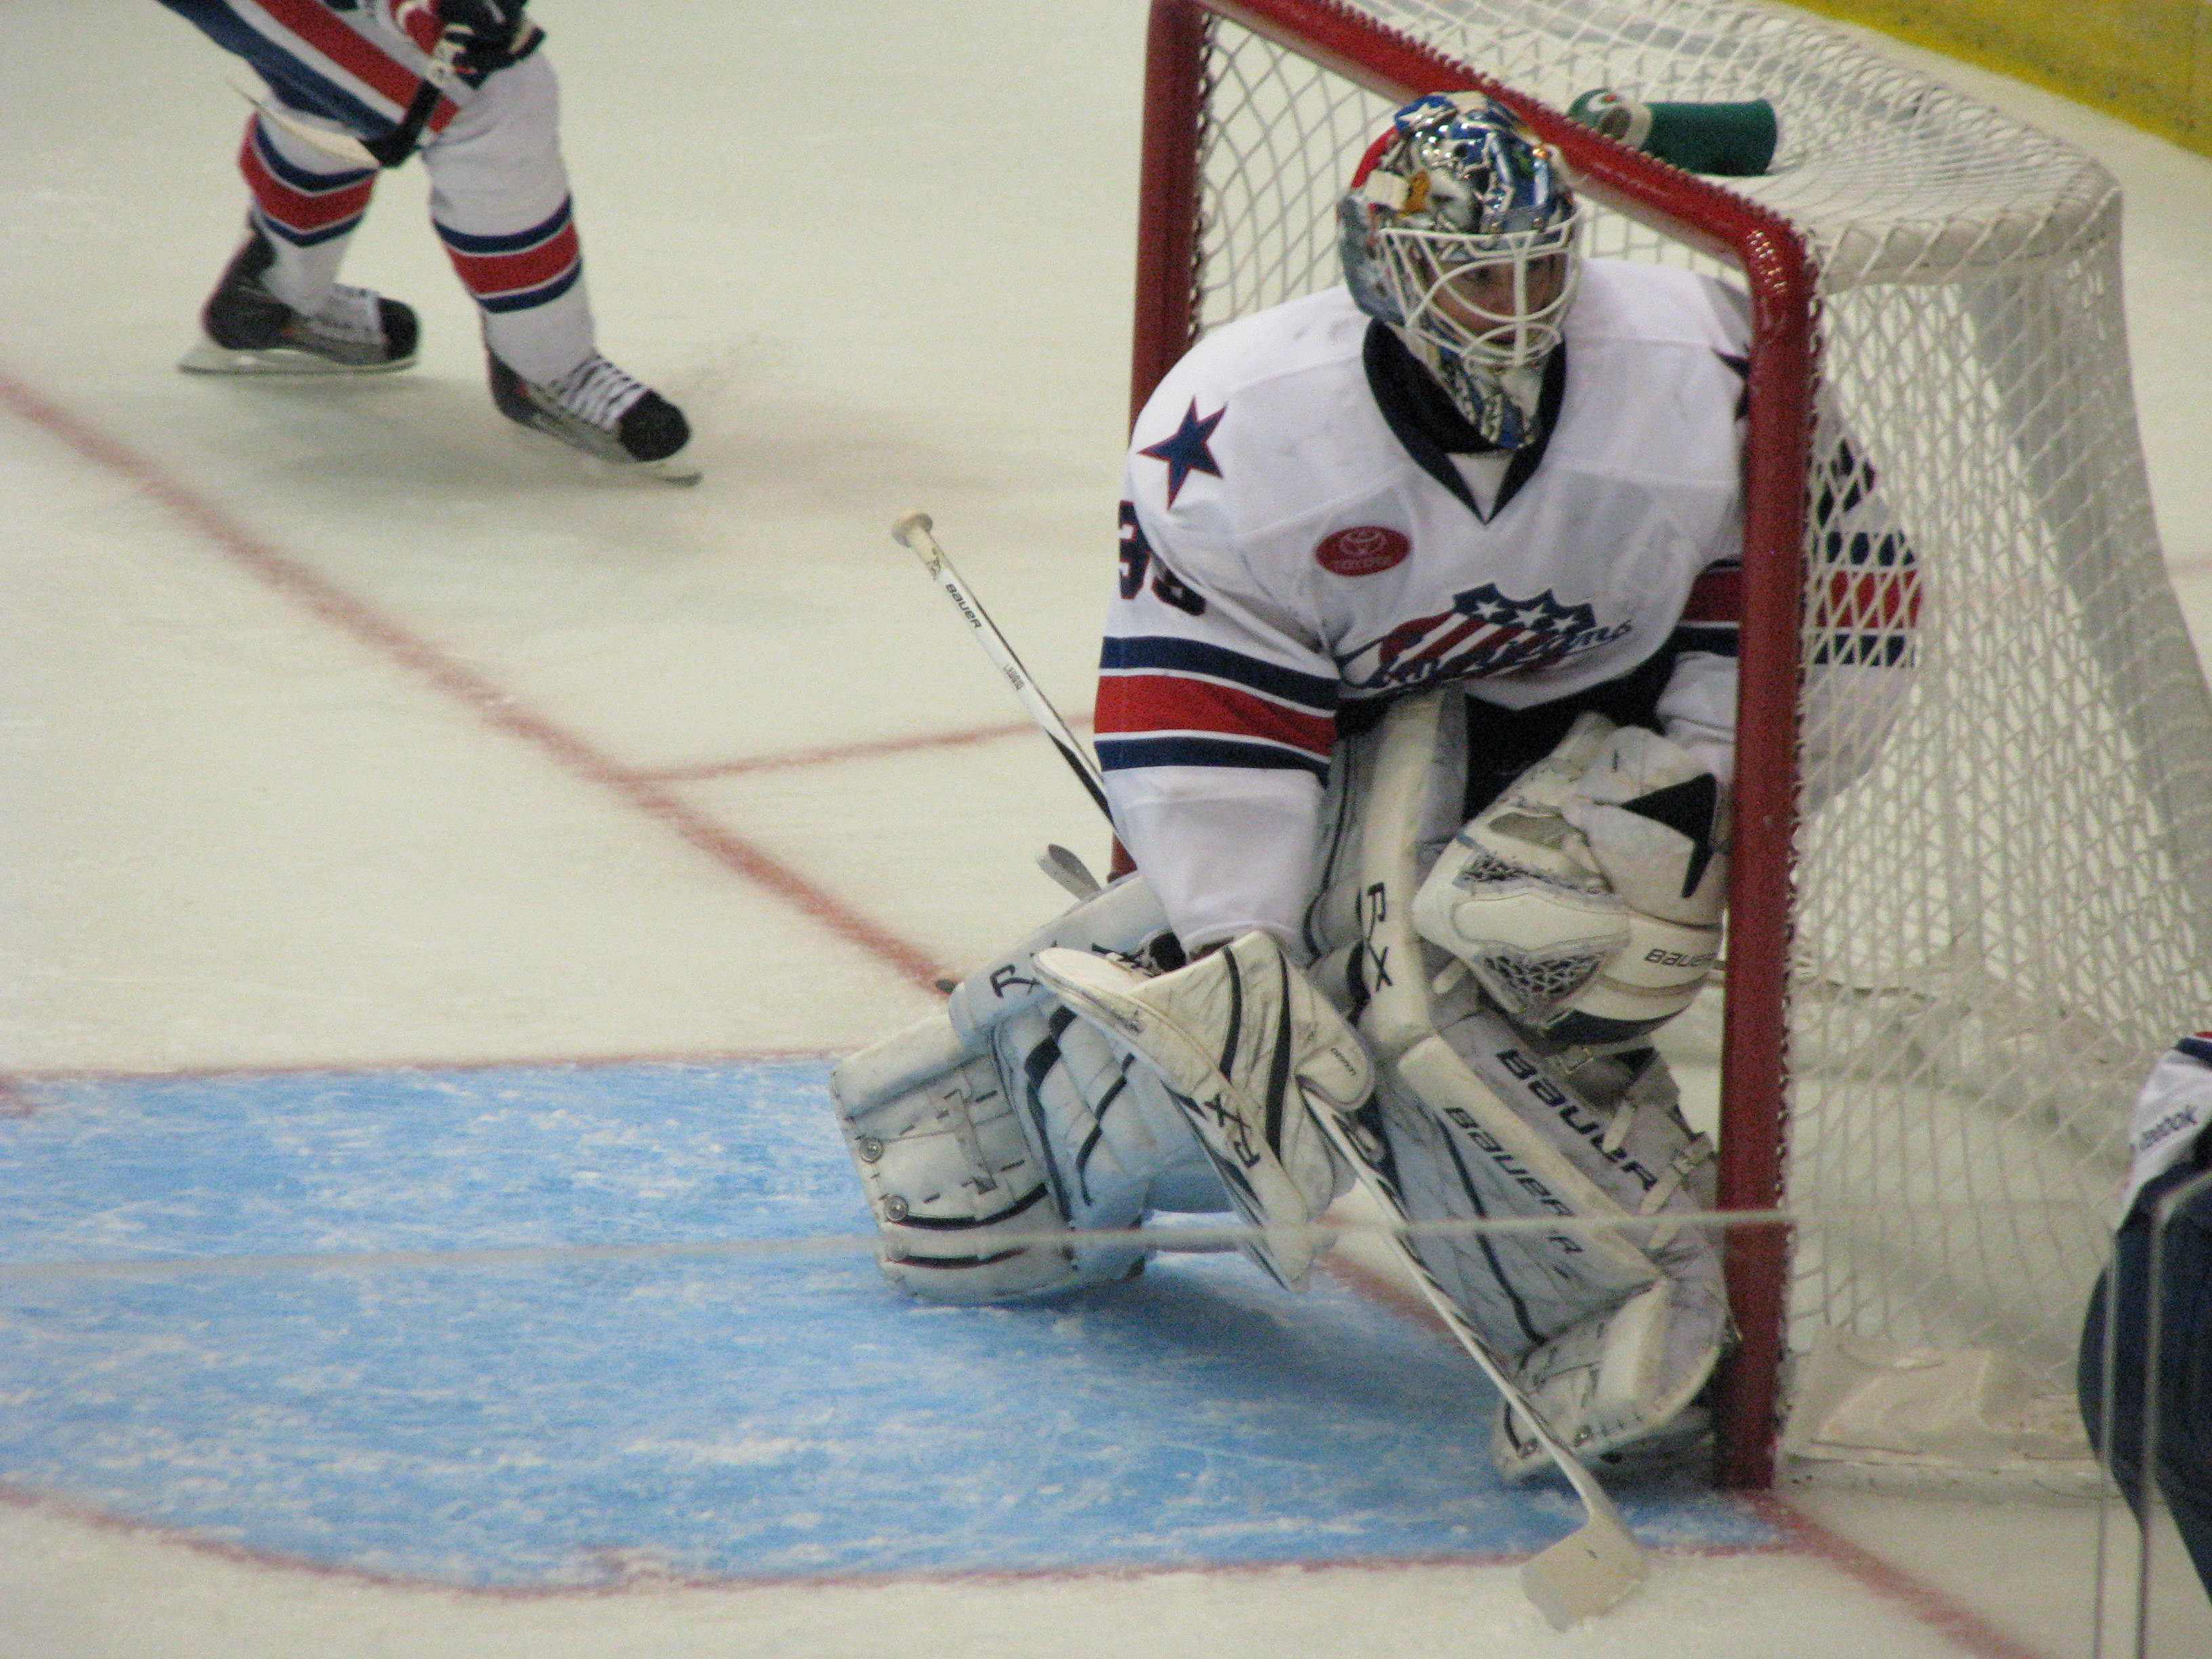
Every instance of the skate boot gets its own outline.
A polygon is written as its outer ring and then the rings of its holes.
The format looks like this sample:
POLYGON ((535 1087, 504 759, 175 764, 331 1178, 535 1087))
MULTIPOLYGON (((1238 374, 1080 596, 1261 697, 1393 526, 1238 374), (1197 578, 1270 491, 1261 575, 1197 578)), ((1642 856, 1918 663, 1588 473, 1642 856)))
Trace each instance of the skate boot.
POLYGON ((412 308, 360 288, 339 285, 312 315, 293 310, 268 289, 264 278, 275 258, 274 246, 257 228, 228 266, 201 314, 204 337, 179 363, 187 372, 217 374, 348 374, 386 372, 413 365, 419 331, 412 308))
POLYGON ((512 421, 602 460, 681 483, 696 483, 700 474, 678 454, 689 441, 690 429, 684 416, 672 404, 595 353, 559 379, 543 384, 528 381, 495 356, 489 358, 490 390, 496 407, 512 421))

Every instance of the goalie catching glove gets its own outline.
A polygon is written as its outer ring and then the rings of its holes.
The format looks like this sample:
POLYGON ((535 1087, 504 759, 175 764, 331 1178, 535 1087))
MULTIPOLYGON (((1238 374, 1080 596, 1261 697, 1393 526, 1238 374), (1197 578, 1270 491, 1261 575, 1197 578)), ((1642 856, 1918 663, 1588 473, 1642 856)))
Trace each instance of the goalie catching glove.
POLYGON ((1455 836, 1415 895, 1412 918, 1420 936, 1467 963, 1487 996, 1522 1029, 1564 1047, 1633 1047, 1689 1006, 1717 961, 1726 883, 1724 790, 1717 777, 1686 751, 1656 732, 1584 714, 1552 755, 1528 770, 1455 836))

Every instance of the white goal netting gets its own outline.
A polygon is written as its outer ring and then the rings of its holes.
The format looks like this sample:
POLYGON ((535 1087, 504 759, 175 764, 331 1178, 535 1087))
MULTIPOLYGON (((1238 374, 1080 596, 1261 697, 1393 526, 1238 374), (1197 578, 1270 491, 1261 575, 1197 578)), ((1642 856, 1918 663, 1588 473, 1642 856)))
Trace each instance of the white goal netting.
MULTIPOLYGON (((1788 1023, 1787 1204, 1801 1216, 1790 1287, 1793 1463, 2082 1474, 2087 1454, 2071 1405, 2071 1352, 2124 1169, 2126 1109, 2152 1057, 2212 1012, 2212 705, 2163 569, 2137 443, 2120 305, 2118 190, 2092 160, 1801 16, 1736 0, 1364 0, 1348 8, 1553 106, 1601 86, 1651 100, 1771 100, 1782 140, 1769 176, 1723 182, 1784 216, 1805 237, 1819 269, 1821 407, 1849 425, 1917 561, 1917 616, 1905 705, 1871 769, 1798 827, 1788 1023)), ((1354 156, 1386 120, 1391 102, 1242 22, 1207 22, 1195 319, 1198 329, 1338 281, 1331 211, 1354 156)), ((1594 252, 1698 264, 1708 257, 1619 214, 1599 214, 1594 252)), ((1836 612, 1810 592, 1801 660, 1820 660, 1836 612)))

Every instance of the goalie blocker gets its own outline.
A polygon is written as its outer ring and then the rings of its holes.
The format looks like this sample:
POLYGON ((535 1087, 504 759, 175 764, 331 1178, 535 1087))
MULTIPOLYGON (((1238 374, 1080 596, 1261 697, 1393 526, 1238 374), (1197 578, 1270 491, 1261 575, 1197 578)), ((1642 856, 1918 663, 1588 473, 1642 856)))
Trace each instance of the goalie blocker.
MULTIPOLYGON (((1617 1041, 1637 1041, 1696 990, 1688 973, 1656 989, 1608 969, 1638 925, 1597 851, 1624 840, 1601 814, 1680 784, 1678 755, 1589 721, 1459 837, 1498 866, 1484 879, 1520 884, 1514 930, 1452 921, 1443 946, 1415 928, 1439 903, 1414 902, 1431 865, 1445 872, 1430 890, 1468 902, 1467 860, 1437 860, 1455 836, 1466 744, 1464 696, 1447 690, 1399 701, 1376 729, 1341 745, 1304 970, 1265 934, 1251 933, 1188 964, 1140 878, 1127 878, 1081 903, 957 987, 945 1012, 848 1059, 832 1079, 846 1132, 884 1238, 884 1269, 902 1289, 935 1301, 981 1302, 1054 1295, 1129 1275, 1146 1257, 1139 1244, 1090 1235, 1140 1224, 1152 1212, 1234 1210, 1254 1226, 1246 1252, 1283 1283, 1302 1283, 1314 1251, 1312 1223, 1350 1181, 1310 1113, 1332 1112, 1354 1126, 1415 1222, 1552 1218, 1558 1228, 1430 1234, 1413 1241, 1421 1259, 1559 1438, 1589 1458, 1677 1433, 1720 1352, 1728 1327, 1717 1250, 1705 1233, 1664 1218, 1711 1206, 1710 1146, 1683 1125, 1663 1064, 1650 1049, 1565 1049, 1541 1033, 1595 1002, 1617 1041), (1533 922, 1553 891, 1568 941, 1611 940, 1595 967, 1510 1024, 1483 991, 1500 960, 1534 960, 1548 946, 1533 922)), ((1671 829, 1644 841, 1648 882, 1694 915, 1713 892, 1711 841, 1671 829)), ((1501 1406, 1492 1453, 1509 1479, 1533 1474, 1549 1460, 1526 1425, 1501 1406)))

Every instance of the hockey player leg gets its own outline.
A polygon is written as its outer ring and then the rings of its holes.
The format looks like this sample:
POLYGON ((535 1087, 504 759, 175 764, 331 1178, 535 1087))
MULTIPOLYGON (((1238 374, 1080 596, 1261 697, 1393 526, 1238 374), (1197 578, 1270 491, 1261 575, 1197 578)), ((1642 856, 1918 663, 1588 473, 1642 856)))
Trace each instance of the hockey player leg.
POLYGON ((689 425, 677 406, 599 355, 558 136, 558 91, 552 69, 542 52, 489 76, 464 102, 460 113, 421 153, 432 181, 431 218, 457 272, 481 309, 491 394, 499 410, 515 423, 598 459, 678 482, 696 482, 698 473, 677 458, 690 440, 689 425))
MULTIPOLYGON (((1356 794, 1328 865, 1334 886, 1316 913, 1335 929, 1319 942, 1354 965, 1344 976, 1360 995, 1359 1028, 1375 1054, 1378 1087, 1376 1124, 1409 1216, 1423 1221, 1558 1220, 1558 1227, 1429 1235, 1417 1240, 1421 1260, 1494 1352, 1509 1357, 1553 1431, 1581 1453, 1598 1457, 1659 1431, 1703 1382, 1727 1335, 1717 1249, 1702 1231, 1650 1227, 1643 1218, 1710 1205, 1710 1147, 1681 1122, 1663 1067, 1649 1051, 1575 1059, 1502 1018, 1456 957, 1432 941, 1422 848, 1469 853, 1462 869, 1487 869, 1437 820, 1459 799, 1450 757, 1464 753, 1464 701, 1448 695, 1404 699, 1352 746, 1344 770, 1356 794)), ((1578 729, 1495 809, 1518 843, 1508 879, 1555 890, 1534 894, 1540 926, 1571 942, 1591 915, 1612 935, 1596 959, 1619 951, 1624 903, 1558 803, 1591 774, 1613 733, 1601 720, 1578 729)), ((1501 1432, 1493 1444, 1502 1469, 1517 1479, 1543 1456, 1501 1432)), ((1555 1012, 1597 975, 1567 975, 1555 1012)), ((1617 1037, 1654 1012, 1643 1004, 1610 1028, 1617 1037)), ((1546 1024, 1541 1007, 1523 1004, 1527 1024, 1546 1024)), ((1486 924, 1474 937, 1516 933, 1486 924)), ((1519 982, 1555 987, 1542 973, 1519 982)))
POLYGON ((386 372, 409 367, 415 362, 419 325, 410 307, 335 280, 345 246, 368 207, 376 177, 374 169, 347 168, 294 132, 258 115, 249 123, 240 162, 252 199, 246 241, 234 256, 202 311, 203 337, 179 363, 192 373, 313 374, 386 372))
POLYGON ((2212 1182, 2193 1156, 2148 1181, 2113 1238, 2112 1259, 2090 1297, 2078 1352, 2077 1395, 2087 1437, 2139 1521, 2151 1507, 2152 1486, 2163 1497, 2207 1592, 2212 1594, 2212 1370, 2201 1358, 2212 1351, 2212 1182))
POLYGON ((1132 1050, 1161 1079, 1192 1126, 1243 1218, 1260 1230, 1247 1253, 1285 1285, 1303 1285, 1318 1249, 1309 1229, 1343 1186, 1327 1136, 1309 1114, 1354 1111, 1373 1087, 1373 1070, 1361 1041, 1268 935, 1255 931, 1182 969, 1156 975, 1109 957, 1066 949, 1047 949, 1035 956, 1036 974, 1070 1007, 1132 1050))
MULTIPOLYGON (((1408 1053, 1395 1069, 1380 1122, 1409 1216, 1423 1220, 1559 1219, 1557 1230, 1425 1238, 1417 1245, 1425 1261, 1495 1349, 1510 1355, 1516 1384, 1553 1433, 1584 1458, 1617 1462, 1625 1448, 1645 1442, 1648 1455, 1698 1436, 1703 1419, 1683 1420, 1726 1344, 1729 1325, 1717 1249, 1703 1231, 1665 1225, 1662 1216, 1709 1205, 1711 1146, 1681 1124, 1662 1062, 1651 1054, 1589 1062, 1572 1076, 1531 1052, 1501 1019, 1485 1013, 1408 1053)), ((1510 1407, 1501 1407, 1492 1444, 1493 1462, 1508 1480, 1526 1479, 1549 1462, 1545 1448, 1510 1407)))

